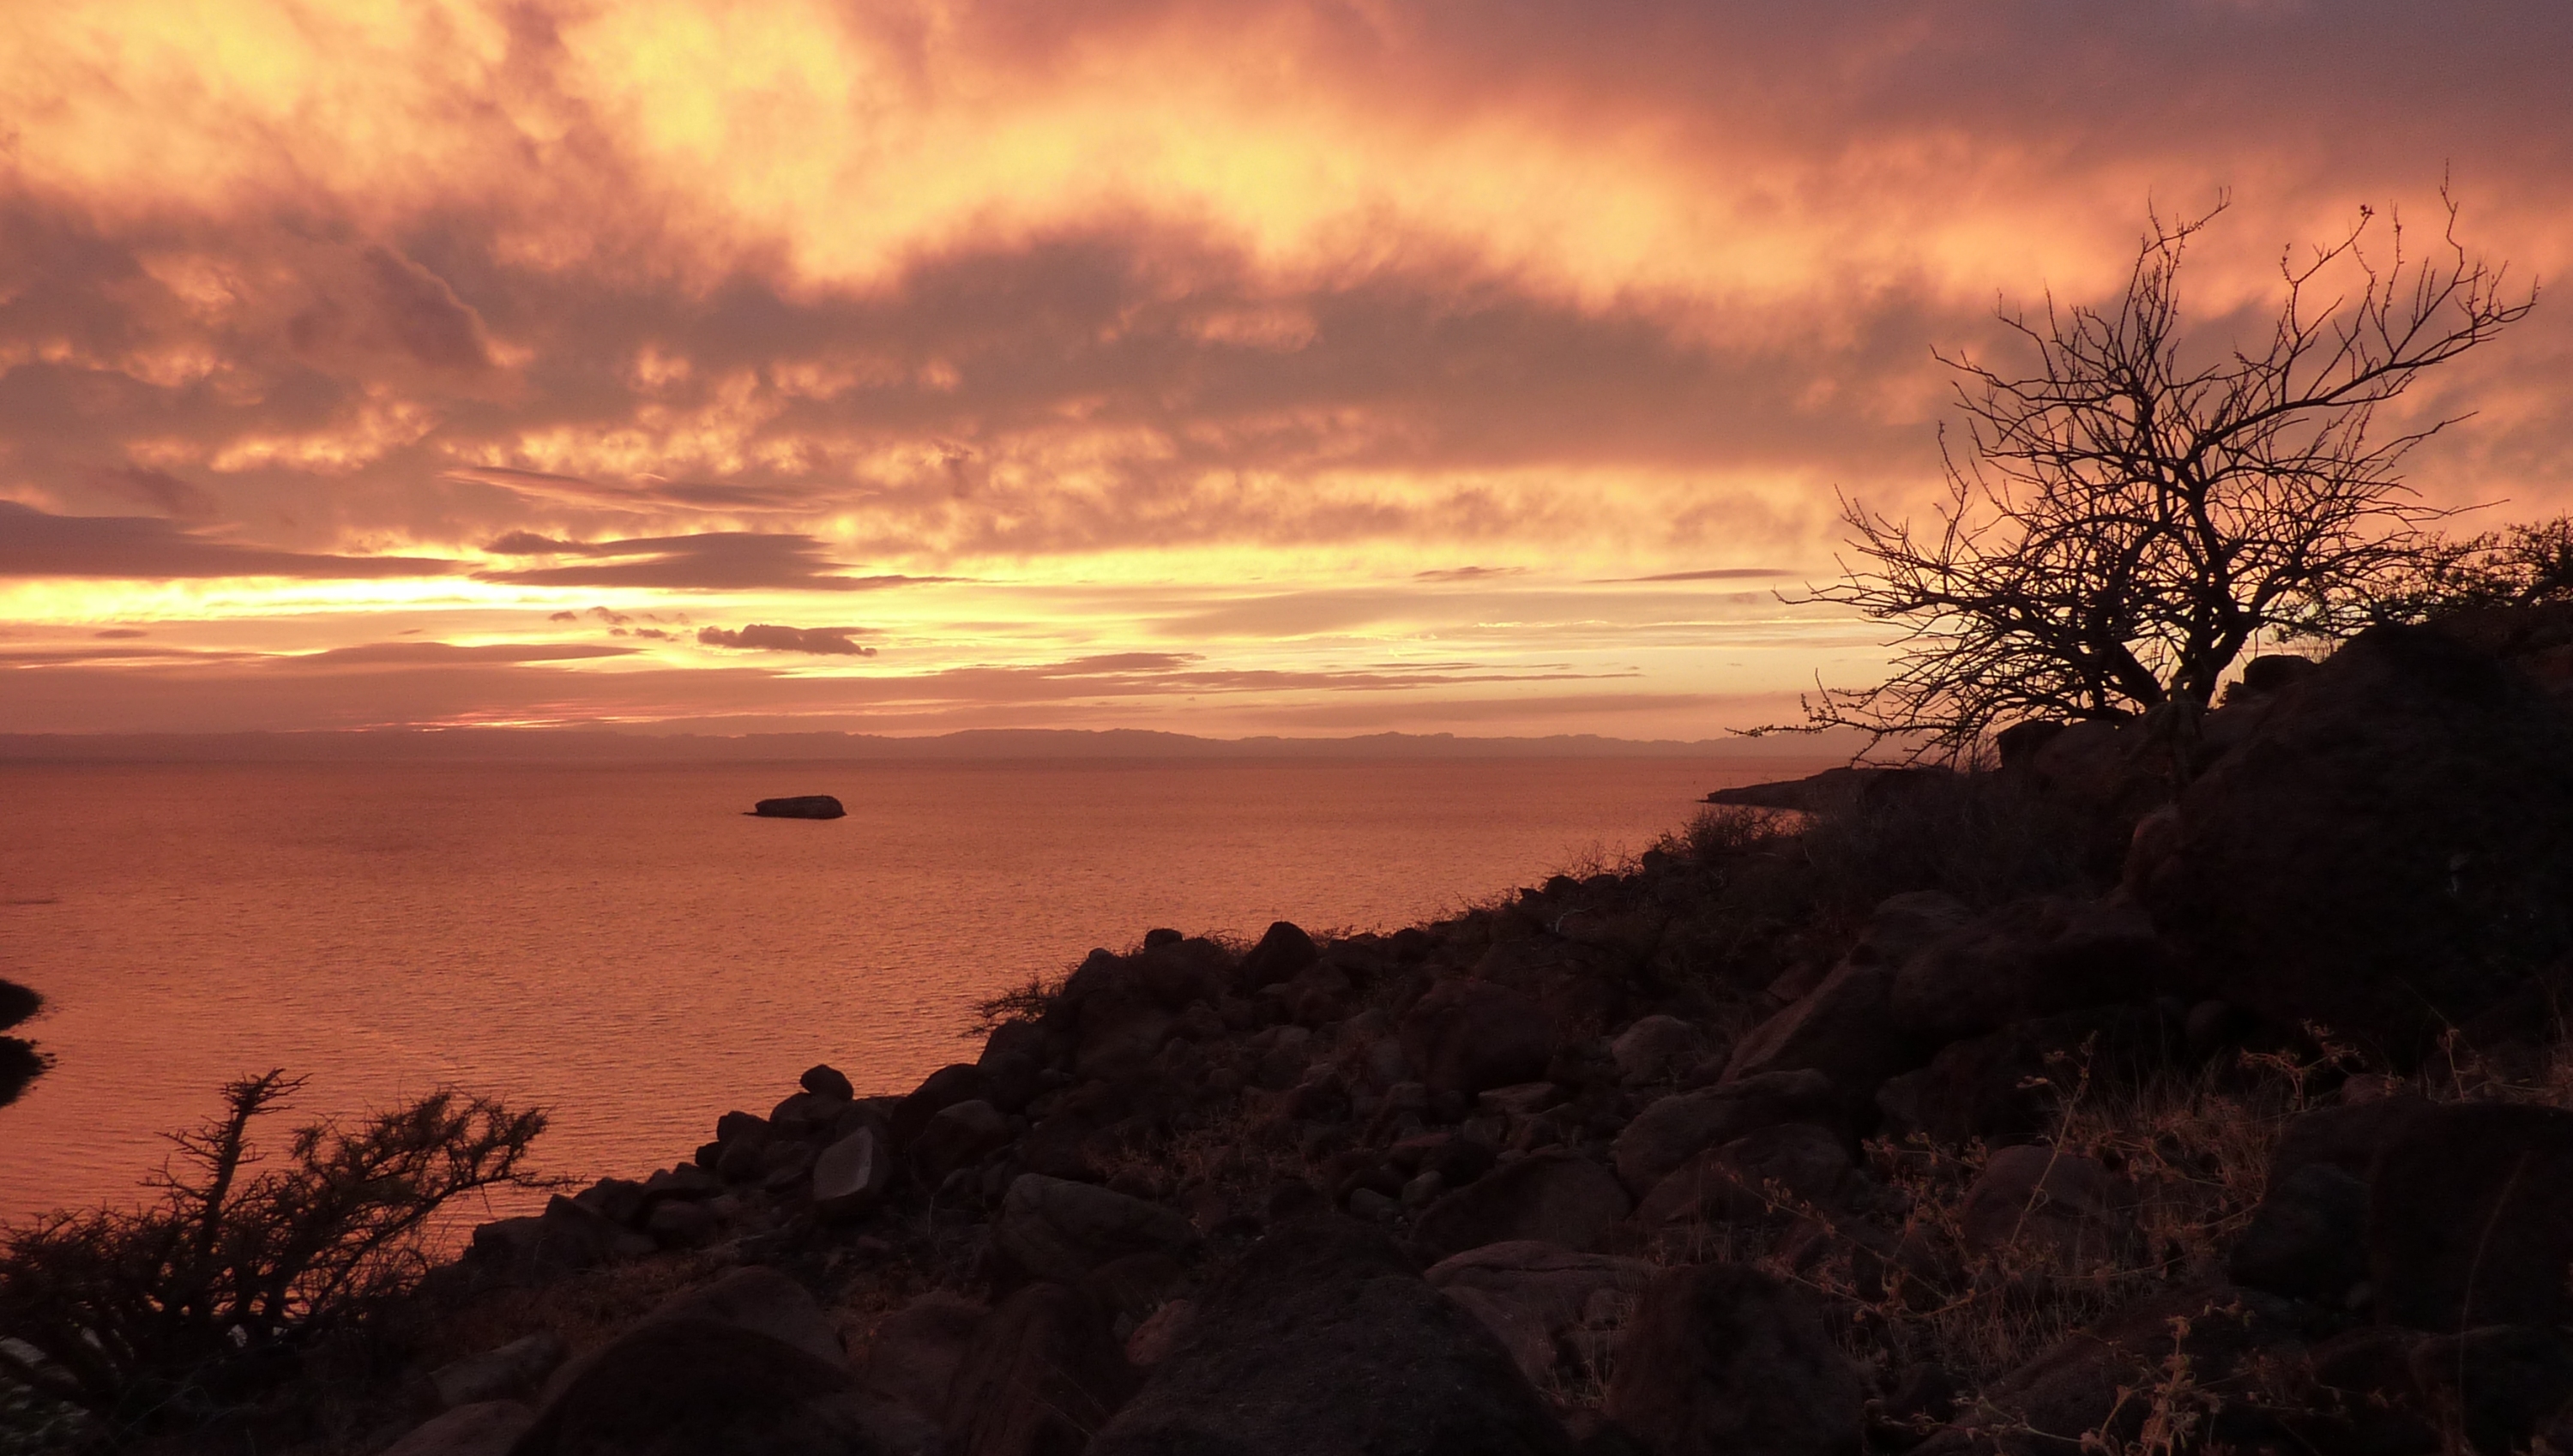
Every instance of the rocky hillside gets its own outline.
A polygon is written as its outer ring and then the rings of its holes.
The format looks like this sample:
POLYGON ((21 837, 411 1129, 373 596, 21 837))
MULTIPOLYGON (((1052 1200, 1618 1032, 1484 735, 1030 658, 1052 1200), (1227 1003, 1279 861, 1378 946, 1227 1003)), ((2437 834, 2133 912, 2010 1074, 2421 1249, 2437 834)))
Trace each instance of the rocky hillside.
POLYGON ((724 1113, 702 1148, 476 1230, 468 1256, 430 1279, 378 1387, 405 1393, 344 1417, 331 1443, 410 1456, 597 1452, 1231 1453, 1765 1453, 2281 1449, 2357 1455, 2573 1448, 2573 1082, 2555 1012, 2573 950, 2573 617, 2523 614, 2367 633, 2319 665, 2269 658, 2214 712, 2013 732, 1996 773, 1853 773, 1741 797, 1791 808, 1717 807, 1624 874, 1555 880, 1438 925, 1321 942, 1284 923, 1247 948, 1161 930, 998 1004, 979 1052, 912 1088, 874 1094, 820 1066, 771 1108, 724 1113))

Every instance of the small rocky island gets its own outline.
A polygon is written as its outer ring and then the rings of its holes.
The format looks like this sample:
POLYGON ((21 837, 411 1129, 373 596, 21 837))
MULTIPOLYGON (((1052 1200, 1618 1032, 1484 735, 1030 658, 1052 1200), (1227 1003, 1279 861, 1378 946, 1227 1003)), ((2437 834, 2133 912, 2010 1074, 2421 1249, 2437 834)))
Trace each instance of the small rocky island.
POLYGON ((753 817, 825 820, 845 817, 845 809, 836 797, 828 795, 805 795, 758 800, 751 812, 753 817))

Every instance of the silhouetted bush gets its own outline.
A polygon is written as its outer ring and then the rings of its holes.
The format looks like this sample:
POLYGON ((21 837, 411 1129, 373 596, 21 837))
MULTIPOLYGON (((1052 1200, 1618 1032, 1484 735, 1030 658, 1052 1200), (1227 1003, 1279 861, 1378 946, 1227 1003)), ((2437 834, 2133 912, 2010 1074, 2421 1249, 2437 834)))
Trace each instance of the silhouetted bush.
POLYGON ((283 1161, 267 1167, 250 1137, 256 1120, 283 1105, 303 1083, 275 1071, 226 1086, 224 1113, 194 1131, 174 1134, 182 1165, 158 1175, 159 1201, 141 1209, 59 1212, 0 1234, 0 1329, 42 1355, 0 1344, 0 1376, 123 1425, 202 1417, 293 1370, 296 1343, 380 1297, 406 1290, 431 1262, 427 1240, 436 1210, 458 1195, 499 1184, 524 1183, 527 1148, 545 1126, 545 1114, 443 1090, 346 1128, 328 1119, 293 1131, 283 1161))
MULTIPOLYGON (((22 1038, 0 1036, 0 1106, 6 1106, 23 1092, 27 1084, 51 1065, 50 1060, 22 1038)), ((0 1031, 7 1031, 31 1019, 42 1007, 43 999, 34 990, 0 979, 0 1031)))

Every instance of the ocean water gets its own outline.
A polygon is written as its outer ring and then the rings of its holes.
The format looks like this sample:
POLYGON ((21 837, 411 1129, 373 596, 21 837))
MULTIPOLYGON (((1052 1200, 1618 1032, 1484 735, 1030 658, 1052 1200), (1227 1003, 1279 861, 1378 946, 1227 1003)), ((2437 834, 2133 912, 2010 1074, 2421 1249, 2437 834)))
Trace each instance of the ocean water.
POLYGON ((158 1134, 204 1118, 226 1079, 279 1066, 311 1079, 296 1107, 308 1115, 353 1111, 450 1084, 551 1109, 541 1162, 567 1175, 638 1174, 687 1156, 729 1107, 766 1111, 814 1062, 837 1065, 865 1092, 901 1090, 974 1049, 961 1036, 976 1001, 1161 926, 1254 938, 1275 918, 1319 928, 1390 929, 1644 846, 1685 821, 1708 789, 1806 770, 1783 762, 1600 758, 1551 760, 860 763, 675 765, 0 765, 0 977, 37 987, 51 1006, 26 1029, 59 1064, 0 1116, 0 1221, 59 1206, 126 1200, 169 1150, 158 1134), (818 824, 745 817, 756 797, 836 793, 850 816, 818 824))

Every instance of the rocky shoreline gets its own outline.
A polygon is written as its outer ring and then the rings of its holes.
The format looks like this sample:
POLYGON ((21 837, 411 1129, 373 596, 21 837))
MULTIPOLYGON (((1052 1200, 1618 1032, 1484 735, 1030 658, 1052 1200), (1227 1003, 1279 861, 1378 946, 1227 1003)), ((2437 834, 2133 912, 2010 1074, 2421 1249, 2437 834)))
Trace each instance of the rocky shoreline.
POLYGON ((2217 710, 2016 734, 1996 773, 1835 777, 1782 810, 1717 810, 1622 874, 1556 879, 1437 925, 1320 941, 1284 922, 1247 947, 1161 930, 998 1004, 978 1056, 881 1095, 822 1066, 766 1112, 728 1111, 692 1156, 478 1228, 465 1258, 429 1277, 405 1379, 412 1412, 351 1441, 416 1456, 510 1452, 1612 1453, 2288 1449, 2367 1456, 2573 1447, 2573 1073, 2552 1008, 2573 954, 2573 615, 2517 612, 2365 634, 2319 666, 2269 663, 2217 710))

